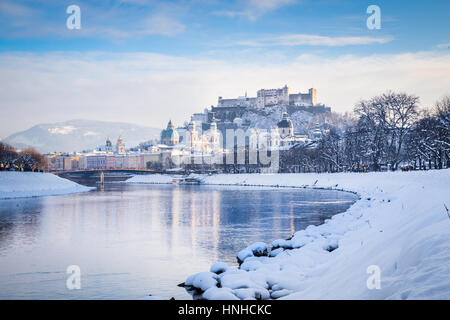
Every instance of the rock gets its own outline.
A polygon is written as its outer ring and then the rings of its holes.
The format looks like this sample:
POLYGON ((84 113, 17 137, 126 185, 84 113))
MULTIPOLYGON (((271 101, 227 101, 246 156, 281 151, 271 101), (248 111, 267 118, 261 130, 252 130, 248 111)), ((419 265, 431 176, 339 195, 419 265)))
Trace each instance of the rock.
POLYGON ((215 273, 209 272, 201 272, 196 274, 189 276, 186 280, 184 284, 185 287, 191 288, 195 288, 197 291, 204 292, 208 289, 212 287, 216 287, 218 283, 217 278, 218 277, 215 273))
POLYGON ((269 250, 267 244, 263 242, 256 242, 241 251, 240 251, 237 256, 238 263, 241 264, 245 261, 246 258, 253 256, 259 257, 264 256, 268 256, 268 252, 269 250))
POLYGON ((223 262, 217 262, 213 264, 210 269, 210 272, 212 272, 216 274, 220 274, 228 270, 229 268, 228 264, 227 264, 223 262))

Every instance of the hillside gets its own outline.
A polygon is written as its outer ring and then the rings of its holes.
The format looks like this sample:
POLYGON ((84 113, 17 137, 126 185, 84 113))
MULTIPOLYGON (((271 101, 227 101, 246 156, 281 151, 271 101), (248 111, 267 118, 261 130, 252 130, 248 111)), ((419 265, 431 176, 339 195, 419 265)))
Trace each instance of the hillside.
MULTIPOLYGON (((332 112, 314 114, 307 111, 300 110, 289 113, 289 114, 294 126, 294 131, 297 133, 306 134, 318 124, 322 129, 326 129, 331 126, 336 128, 343 129, 350 120, 347 115, 342 115, 332 112)), ((250 109, 242 114, 242 119, 244 123, 247 122, 250 128, 257 128, 269 130, 272 127, 276 126, 279 121, 281 120, 283 112, 288 111, 285 106, 274 106, 260 110, 250 109)))
POLYGON ((152 139, 158 138, 161 130, 157 128, 146 127, 128 123, 109 122, 85 120, 73 120, 64 122, 36 125, 27 130, 12 134, 3 141, 17 148, 22 148, 30 146, 34 147, 40 152, 45 153, 57 151, 58 152, 71 152, 92 149, 105 144, 106 139, 109 137, 114 144, 117 138, 121 136, 127 147, 133 147, 144 141, 152 139))

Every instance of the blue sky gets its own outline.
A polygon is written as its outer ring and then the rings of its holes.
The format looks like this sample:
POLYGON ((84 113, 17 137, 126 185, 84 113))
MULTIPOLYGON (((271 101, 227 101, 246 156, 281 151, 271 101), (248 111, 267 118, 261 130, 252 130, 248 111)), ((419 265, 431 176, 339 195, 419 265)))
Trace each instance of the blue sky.
POLYGON ((4 71, 0 79, 5 95, 0 108, 14 107, 18 112, 2 124, 1 137, 43 120, 60 121, 75 117, 104 117, 108 120, 124 120, 161 127, 169 117, 181 122, 192 113, 216 103, 217 95, 236 96, 247 90, 251 93, 260 87, 283 86, 286 82, 295 92, 315 85, 324 102, 338 111, 349 111, 358 99, 390 89, 402 90, 423 96, 422 101, 427 104, 447 93, 444 88, 450 87, 449 78, 432 70, 446 71, 450 46, 450 0, 426 1, 274 0, 195 1, 111 0, 84 1, 65 0, 0 0, 0 71, 4 71), (81 30, 66 29, 66 8, 74 3, 81 8, 81 30), (366 8, 373 4, 381 8, 381 30, 369 30, 366 26, 366 8), (46 117, 19 119, 19 114, 33 107, 31 102, 39 102, 46 111, 46 117), (405 76, 384 86, 383 71, 396 68, 405 76), (68 102, 64 97, 48 97, 52 89, 78 95, 78 104, 68 102), (165 98, 167 87, 176 89, 185 106, 181 111, 178 104, 165 98), (125 117, 118 102, 126 103, 126 96, 140 96, 129 101, 132 112, 125 117), (345 66, 352 69, 354 82, 344 76, 345 66), (369 63, 374 69, 357 75, 354 70, 366 68, 369 63), (73 91, 58 87, 59 83, 72 83, 73 91), (160 104, 167 104, 167 114, 158 111, 160 104), (145 91, 147 86, 152 86, 152 93, 136 91, 139 86, 145 91), (440 82, 438 86, 427 88, 430 80, 440 82), (358 77, 366 77, 366 86, 359 84, 358 77), (69 112, 61 112, 60 105, 68 105, 69 112), (142 112, 152 120, 144 123, 142 112), (14 86, 9 84, 11 77, 17 81, 14 86), (293 71, 296 67, 298 71, 297 79, 293 71), (91 112, 94 105, 99 112, 91 112), (230 80, 236 76, 240 81, 230 80), (356 93, 350 98, 348 92, 356 93), (154 89, 163 82, 163 87, 154 89))
POLYGON ((281 50, 269 41, 285 35, 315 35, 334 38, 339 37, 362 37, 386 40, 387 42, 356 45, 300 45, 281 45, 286 56, 319 51, 325 54, 340 54, 344 53, 363 54, 376 52, 389 53, 429 49, 450 42, 450 2, 445 0, 437 1, 361 1, 289 0, 179 1, 125 0, 110 1, 104 0, 90 1, 58 0, 0 0, 0 51, 93 51, 126 52, 146 51, 179 56, 189 55, 194 56, 236 51, 250 48, 243 42, 250 41, 256 42, 250 49, 259 49, 262 53, 281 50), (382 29, 370 31, 366 26, 366 8, 372 4, 379 5, 382 15, 382 29), (68 16, 65 9, 72 4, 78 5, 81 10, 82 30, 67 30, 65 22, 68 16))

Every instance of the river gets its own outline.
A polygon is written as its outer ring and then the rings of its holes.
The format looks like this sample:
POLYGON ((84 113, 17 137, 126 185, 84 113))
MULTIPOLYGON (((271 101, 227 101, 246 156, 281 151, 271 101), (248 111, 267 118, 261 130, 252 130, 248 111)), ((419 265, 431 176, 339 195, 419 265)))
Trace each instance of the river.
POLYGON ((0 200, 0 299, 137 299, 149 294, 182 299, 191 299, 184 289, 176 286, 191 274, 209 270, 210 264, 220 260, 236 266, 236 253, 251 243, 258 241, 270 242, 279 238, 287 238, 294 232, 313 224, 317 225, 333 215, 346 210, 356 199, 355 195, 339 191, 281 188, 210 186, 134 185, 117 183, 106 184, 105 188, 86 193, 26 199, 0 200), (68 275, 65 270, 72 265, 78 266, 81 271, 81 290, 69 290, 66 285, 68 275))

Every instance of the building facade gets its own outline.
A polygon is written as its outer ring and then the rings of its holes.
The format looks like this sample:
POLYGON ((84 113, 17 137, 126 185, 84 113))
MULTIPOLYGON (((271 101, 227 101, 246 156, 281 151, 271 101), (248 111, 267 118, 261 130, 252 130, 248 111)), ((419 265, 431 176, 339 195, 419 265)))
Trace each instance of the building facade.
POLYGON ((232 99, 224 99, 221 95, 218 99, 218 103, 217 107, 222 108, 236 108, 241 107, 245 108, 250 107, 258 109, 264 109, 264 108, 276 105, 281 105, 302 106, 309 107, 318 105, 317 98, 317 90, 314 88, 310 88, 307 93, 297 93, 289 94, 289 88, 286 84, 284 87, 272 89, 261 89, 257 91, 257 97, 247 97, 247 95, 232 99))

